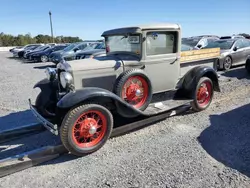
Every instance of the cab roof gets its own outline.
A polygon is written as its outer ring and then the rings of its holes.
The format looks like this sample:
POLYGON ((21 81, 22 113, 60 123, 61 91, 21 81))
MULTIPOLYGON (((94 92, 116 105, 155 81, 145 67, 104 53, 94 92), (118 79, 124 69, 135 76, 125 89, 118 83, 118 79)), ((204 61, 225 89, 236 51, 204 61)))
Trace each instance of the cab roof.
POLYGON ((127 27, 118 28, 105 31, 101 36, 105 36, 112 35, 120 34, 137 33, 142 33, 143 30, 148 30, 165 29, 169 29, 180 30, 180 28, 181 28, 179 24, 171 23, 159 23, 157 24, 152 24, 142 25, 127 27))

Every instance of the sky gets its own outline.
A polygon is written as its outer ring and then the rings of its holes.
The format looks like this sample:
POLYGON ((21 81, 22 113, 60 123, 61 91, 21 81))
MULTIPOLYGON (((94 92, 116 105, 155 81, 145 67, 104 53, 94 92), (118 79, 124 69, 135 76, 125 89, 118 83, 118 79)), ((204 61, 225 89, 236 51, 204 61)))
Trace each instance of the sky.
POLYGON ((0 0, 0 32, 16 35, 29 33, 33 36, 40 34, 46 34, 50 35, 50 25, 48 12, 52 11, 52 19, 54 36, 64 35, 65 36, 78 36, 84 40, 93 40, 102 39, 101 35, 103 31, 119 27, 134 26, 140 24, 165 23, 177 23, 181 25, 182 29, 182 36, 184 37, 207 34, 220 35, 218 36, 242 33, 250 33, 250 0, 241 0, 237 1, 233 0, 162 0, 96 0, 89 1, 83 0, 71 0, 69 1, 63 0, 0 0))

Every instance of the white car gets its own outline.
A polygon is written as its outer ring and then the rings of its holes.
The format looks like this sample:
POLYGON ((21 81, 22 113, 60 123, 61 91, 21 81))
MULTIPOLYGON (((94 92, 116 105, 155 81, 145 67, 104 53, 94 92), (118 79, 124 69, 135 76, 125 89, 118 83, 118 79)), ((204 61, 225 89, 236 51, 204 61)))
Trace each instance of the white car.
POLYGON ((45 44, 29 44, 27 45, 26 45, 21 48, 16 48, 12 50, 13 56, 14 57, 18 57, 18 52, 22 51, 27 50, 30 48, 43 45, 45 44))

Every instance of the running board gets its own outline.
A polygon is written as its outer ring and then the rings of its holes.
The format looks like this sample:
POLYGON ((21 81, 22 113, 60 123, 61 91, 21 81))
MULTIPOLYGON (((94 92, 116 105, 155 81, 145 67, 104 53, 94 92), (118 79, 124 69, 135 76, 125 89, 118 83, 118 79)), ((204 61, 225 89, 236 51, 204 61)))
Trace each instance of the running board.
POLYGON ((164 112, 166 112, 184 105, 189 105, 191 103, 192 99, 183 99, 175 100, 171 99, 171 100, 162 101, 162 102, 151 103, 143 113, 147 115, 155 115, 164 112))

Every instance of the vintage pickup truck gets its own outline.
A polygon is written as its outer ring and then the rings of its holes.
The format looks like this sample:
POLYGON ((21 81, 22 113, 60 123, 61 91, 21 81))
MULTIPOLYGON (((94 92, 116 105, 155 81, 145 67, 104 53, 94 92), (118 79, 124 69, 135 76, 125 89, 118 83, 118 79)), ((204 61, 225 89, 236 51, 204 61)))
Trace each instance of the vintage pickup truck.
POLYGON ((195 50, 191 51, 181 52, 181 27, 177 24, 169 24, 159 24, 120 28, 105 31, 102 35, 105 39, 106 51, 106 56, 89 59, 74 60, 67 62, 63 61, 58 64, 56 69, 49 68, 46 70, 47 78, 41 81, 34 86, 41 89, 34 106, 29 98, 30 107, 35 116, 43 123, 46 128, 56 135, 60 135, 63 145, 74 155, 82 156, 94 152, 102 147, 110 136, 115 124, 113 116, 117 115, 127 118, 133 118, 139 116, 151 116, 160 113, 164 113, 170 110, 186 104, 191 104, 193 111, 201 111, 207 108, 210 104, 213 97, 214 91, 220 91, 216 69, 218 60, 220 53, 220 49, 195 50))

